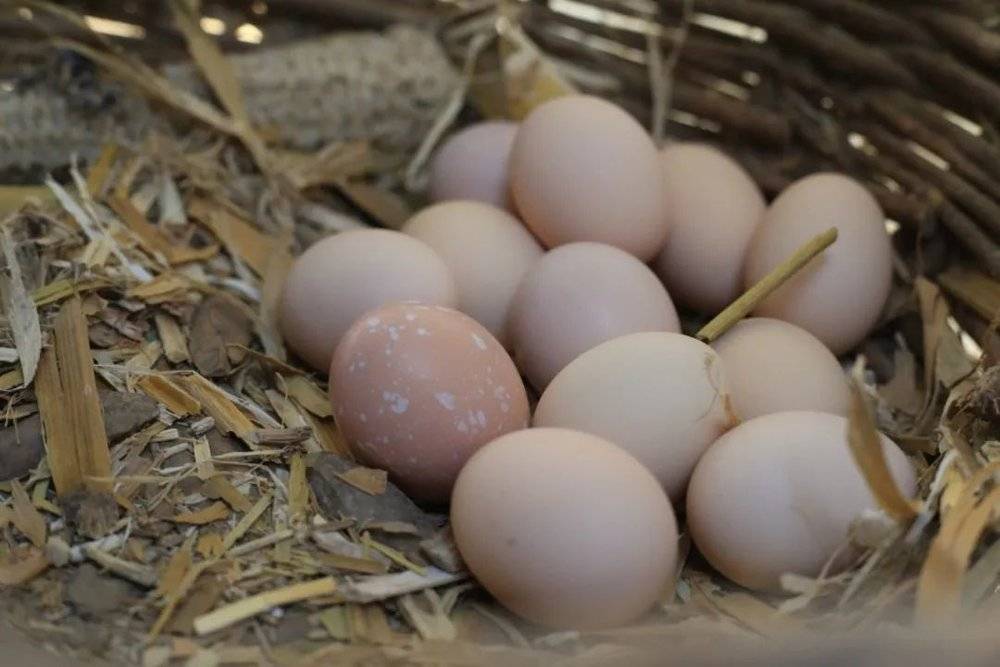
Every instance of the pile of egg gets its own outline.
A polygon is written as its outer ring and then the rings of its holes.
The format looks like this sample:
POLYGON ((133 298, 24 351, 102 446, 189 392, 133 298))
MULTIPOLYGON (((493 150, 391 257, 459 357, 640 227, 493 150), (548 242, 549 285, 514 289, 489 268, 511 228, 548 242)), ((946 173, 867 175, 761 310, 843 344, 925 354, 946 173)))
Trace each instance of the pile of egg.
MULTIPOLYGON (((280 323, 288 344, 302 359, 329 375, 334 418, 360 460, 386 470, 411 497, 433 507, 449 503, 455 541, 470 570, 502 604, 527 619, 558 628, 601 628, 632 621, 670 594, 677 565, 678 513, 683 511, 693 542, 713 567, 738 584, 760 591, 779 591, 781 574, 818 575, 850 564, 849 526, 875 502, 854 464, 847 442, 848 385, 836 355, 851 350, 877 323, 891 284, 891 250, 879 204, 863 186, 842 175, 823 172, 795 181, 769 205, 739 164, 710 146, 680 143, 658 150, 642 127, 624 111, 595 97, 569 96, 542 104, 520 123, 480 123, 455 134, 439 150, 431 166, 431 197, 438 202, 416 214, 400 231, 366 230, 342 233, 318 242, 297 259, 284 288, 280 323), (836 226, 839 240, 711 346, 681 334, 674 302, 706 316, 716 313, 817 233, 836 226), (523 377, 540 396, 533 413, 523 377)), ((886 459, 902 491, 913 494, 916 477, 901 449, 885 438, 886 459)))

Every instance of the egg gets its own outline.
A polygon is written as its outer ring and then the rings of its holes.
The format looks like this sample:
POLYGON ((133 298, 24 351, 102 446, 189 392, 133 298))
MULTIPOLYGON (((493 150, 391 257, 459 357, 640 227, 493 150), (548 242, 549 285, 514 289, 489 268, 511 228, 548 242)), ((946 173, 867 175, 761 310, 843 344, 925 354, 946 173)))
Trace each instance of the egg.
POLYGON ((511 433, 491 442, 473 456, 462 471, 455 486, 451 507, 451 523, 457 547, 471 572, 498 601, 519 616, 550 628, 588 630, 621 625, 637 619, 669 591, 677 561, 677 529, 673 509, 657 481, 638 461, 617 446, 595 436, 570 430, 540 428, 511 433))
POLYGON ((512 208, 508 177, 508 163, 511 150, 518 127, 516 123, 501 121, 493 121, 474 124, 450 136, 436 152, 429 166, 429 198, 435 202, 457 199, 478 201, 508 209, 512 208))
POLYGON ((617 248, 603 244, 580 242, 559 247, 546 253, 525 275, 515 295, 510 314, 509 327, 515 358, 519 367, 536 389, 543 390, 557 373, 577 356, 603 342, 625 334, 646 331, 680 331, 679 321, 671 299, 653 272, 636 258, 617 248))
POLYGON ((744 285, 748 287, 758 281, 810 239, 831 227, 838 228, 838 240, 759 305, 754 314, 788 321, 804 328, 822 341, 836 354, 847 352, 864 339, 877 322, 888 297, 892 279, 892 249, 884 224, 884 215, 875 198, 859 183, 848 177, 833 173, 819 173, 796 181, 782 192, 769 207, 748 248, 744 274, 744 285))
MULTIPOLYGON (((853 459, 847 440, 848 420, 842 416, 806 411, 772 413, 746 422, 726 433, 708 449, 694 471, 687 496, 687 520, 692 539, 710 564, 731 580, 753 590, 779 592, 781 574, 785 572, 814 578, 835 555, 831 575, 850 564, 852 549, 848 547, 850 525, 865 511, 878 506, 853 459)), ((882 435, 883 450, 893 476, 903 493, 912 497, 916 487, 916 476, 905 455, 892 441, 882 435)))
POLYGON ((847 415, 850 403, 849 389, 844 372, 837 359, 823 343, 807 331, 789 323, 769 318, 748 318, 738 323, 712 345, 725 367, 735 413, 742 419, 750 419, 770 413, 800 410, 809 410, 847 415))
POLYGON ((370 309, 395 301, 412 300, 444 306, 457 306, 458 297, 455 282, 445 262, 426 244, 400 232, 371 229, 345 232, 318 241, 296 259, 284 283, 279 309, 278 322, 285 341, 303 360, 324 373, 328 371, 333 352, 340 338, 357 318, 370 309))
POLYGON ((617 246, 647 262, 662 248, 667 235, 665 202, 662 194, 663 180, 657 148, 640 124, 622 109, 596 97, 572 95, 557 98, 536 107, 523 121, 515 139, 510 158, 511 191, 520 216, 548 248, 576 241, 593 241, 617 246))
POLYGON ((336 423, 358 457, 371 466, 387 470, 394 481, 413 498, 428 503, 446 503, 462 464, 480 447, 500 435, 526 427, 530 414, 525 388, 510 356, 488 331, 466 315, 447 308, 411 303, 386 305, 365 314, 347 331, 335 352, 331 368, 329 391, 336 423))
POLYGON ((510 305, 518 285, 526 272, 543 254, 543 249, 517 219, 505 211, 490 205, 471 201, 448 201, 428 207, 411 218, 401 230, 428 244, 442 257, 456 279, 459 309, 478 321, 503 343, 507 343, 506 326, 510 305))
POLYGON ((696 339, 675 333, 647 332, 618 337, 586 351, 571 362, 552 380, 539 400, 533 420, 535 426, 569 428, 597 435, 615 443, 634 456, 650 470, 675 502, 681 500, 692 470, 705 449, 734 423, 727 390, 723 364, 712 349, 696 339))
POLYGON ((669 240, 655 260, 655 269, 676 301, 699 312, 713 314, 720 311, 740 295, 742 288, 742 268, 747 248, 767 205, 758 186, 738 163, 720 151, 708 145, 693 143, 677 143, 665 147, 660 154, 663 171, 663 196, 666 203, 669 240))

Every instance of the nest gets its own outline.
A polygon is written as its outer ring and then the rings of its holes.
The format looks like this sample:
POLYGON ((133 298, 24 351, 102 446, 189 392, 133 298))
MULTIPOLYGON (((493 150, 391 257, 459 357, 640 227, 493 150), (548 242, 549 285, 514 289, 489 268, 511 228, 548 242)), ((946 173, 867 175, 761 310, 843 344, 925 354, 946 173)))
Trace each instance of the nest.
MULTIPOLYGON (((773 663, 775 646, 796 643, 798 656, 843 657, 871 649, 897 659, 937 662, 942 647, 920 628, 947 621, 972 662, 995 664, 996 642, 977 633, 996 606, 1000 556, 996 533, 1000 383, 994 322, 1000 312, 1000 148, 997 143, 1000 8, 990 2, 688 0, 507 2, 491 3, 306 2, 295 0, 290 14, 252 20, 292 39, 278 53, 262 49, 225 59, 188 3, 169 3, 194 64, 153 67, 137 56, 143 46, 86 33, 82 17, 42 2, 17 2, 53 39, 0 61, 13 82, 0 97, 0 160, 7 185, 1 187, 4 321, 0 333, 0 382, 7 423, 0 433, 2 607, 14 624, 60 652, 129 664, 511 663, 633 663, 663 654, 724 664, 735 651, 773 663), (876 193, 895 229, 896 285, 880 325, 856 355, 860 389, 852 419, 855 456, 882 507, 857 521, 852 539, 867 548, 853 568, 838 576, 785 577, 788 598, 757 597, 721 581, 697 556, 688 556, 664 605, 636 626, 597 633, 546 633, 509 617, 468 579, 448 534, 445 518, 418 508, 380 472, 356 464, 332 420, 322 381, 286 354, 274 323, 275 299, 293 253, 325 234, 366 225, 398 226, 418 203, 423 161, 447 128, 479 114, 519 116, 539 100, 573 89, 600 94, 631 110, 659 138, 695 138, 721 145, 747 167, 770 196, 806 173, 832 169, 852 174, 876 193), (900 498, 880 467, 874 426, 895 438, 921 468, 921 498, 900 498), (303 41, 305 35, 361 22, 382 29, 399 19, 412 27, 303 41), (828 637, 851 637, 831 649, 828 637)), ((181 41, 145 16, 148 44, 181 41)))

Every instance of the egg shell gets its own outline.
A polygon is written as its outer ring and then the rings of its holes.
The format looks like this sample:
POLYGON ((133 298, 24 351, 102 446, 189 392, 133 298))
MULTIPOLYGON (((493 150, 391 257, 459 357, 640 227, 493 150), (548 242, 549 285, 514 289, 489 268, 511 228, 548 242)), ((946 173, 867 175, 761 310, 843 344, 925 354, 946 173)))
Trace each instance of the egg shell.
POLYGON ((557 373, 576 357, 599 344, 625 334, 646 331, 680 331, 676 310, 668 294, 653 272, 636 258, 617 248, 602 244, 581 242, 565 245, 548 252, 527 272, 518 289, 510 312, 509 329, 517 365, 536 389, 543 390, 557 373))
MULTIPOLYGON (((847 440, 847 418, 818 412, 800 411, 770 414, 745 422, 725 434, 704 454, 691 479, 687 500, 687 519, 692 538, 704 557, 719 571, 734 582, 755 590, 780 592, 780 576, 787 572, 810 577, 817 576, 828 561, 839 553, 830 574, 838 572, 849 564, 853 552, 848 546, 850 524, 866 510, 878 507, 852 456, 847 440)), ((916 476, 904 453, 890 440, 882 435, 883 449, 890 469, 902 492, 912 498, 916 488, 916 476)))
POLYGON ((461 466, 480 447, 500 435, 525 427, 530 417, 526 391, 515 366, 505 350, 487 330, 466 315, 447 308, 405 303, 385 306, 365 314, 351 327, 337 348, 331 367, 330 396, 337 424, 359 458, 371 466, 387 470, 395 482, 414 499, 431 503, 446 503, 461 466))
POLYGON ((557 98, 536 107, 523 121, 516 137, 510 159, 511 192, 522 218, 548 248, 576 241, 593 241, 617 246, 647 262, 662 248, 667 235, 665 203, 662 194, 662 174, 657 148, 640 124, 619 107, 595 97, 574 95, 557 98))
POLYGON ((508 174, 509 157, 518 127, 516 123, 501 121, 491 121, 471 125, 452 135, 444 142, 435 154, 429 166, 429 198, 435 202, 450 200, 473 200, 512 210, 508 174))
POLYGON ((456 307, 458 299, 455 282, 446 264, 427 244, 397 231, 369 229, 344 232, 318 241, 296 259, 285 281, 279 308, 279 325, 285 341, 301 358, 318 370, 327 373, 336 344, 354 321, 365 312, 387 303, 407 300, 456 307))
POLYGON ((744 285, 748 287, 758 281, 810 239, 832 227, 838 228, 838 240, 765 300, 755 311, 756 315, 784 320, 804 328, 822 341, 836 354, 847 352, 860 342, 877 322, 890 292, 892 273, 892 253, 890 240, 886 232, 883 213, 874 197, 859 183, 848 177, 833 173, 820 173, 803 178, 786 188, 771 204, 751 241, 744 270, 744 285))
POLYGON ((745 420, 772 413, 800 410, 809 410, 847 415, 850 403, 850 393, 843 369, 837 359, 823 343, 807 331, 789 323, 769 318, 748 318, 738 323, 711 345, 722 359, 736 415, 745 420))
POLYGON ((649 332, 622 336, 601 344, 585 352, 571 362, 554 378, 540 398, 533 420, 534 426, 571 428, 596 435, 615 443, 634 456, 655 475, 674 503, 681 500, 691 473, 705 449, 735 423, 729 404, 723 365, 717 354, 709 347, 696 339, 676 333, 649 332))
POLYGON ((669 233, 668 241, 655 260, 655 269, 676 302, 703 313, 712 314, 720 311, 739 296, 742 290, 742 269, 746 252, 753 234, 765 211, 766 203, 758 186, 738 163, 714 147, 696 143, 677 143, 665 147, 660 154, 663 171, 663 194, 666 204, 669 233))
POLYGON ((490 443, 471 458, 456 482, 451 509, 451 523, 457 546, 471 572, 506 608, 527 619, 552 628, 585 630, 616 626, 635 620, 662 598, 670 586, 677 560, 677 527, 672 507, 657 481, 640 463, 617 446, 595 436, 565 429, 532 429, 512 433, 490 443))
POLYGON ((506 326, 510 305, 519 283, 527 271, 544 254, 541 246, 515 217, 495 206, 471 201, 448 201, 421 210, 407 222, 402 231, 426 243, 438 253, 448 266, 457 283, 459 309, 478 321, 503 343, 507 343, 506 326))

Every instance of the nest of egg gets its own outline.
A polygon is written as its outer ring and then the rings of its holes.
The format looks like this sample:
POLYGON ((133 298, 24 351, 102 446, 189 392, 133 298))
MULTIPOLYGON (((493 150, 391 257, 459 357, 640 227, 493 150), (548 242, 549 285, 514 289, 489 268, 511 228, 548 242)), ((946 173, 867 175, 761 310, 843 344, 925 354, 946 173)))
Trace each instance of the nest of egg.
MULTIPOLYGON (((55 179, 2 188, 5 314, 2 385, 9 424, 4 432, 2 599, 10 622, 59 652, 129 664, 506 663, 633 663, 663 655, 724 664, 734 654, 764 661, 824 658, 862 650, 887 658, 937 662, 936 629, 963 640, 963 659, 991 664, 997 642, 988 636, 1000 566, 995 538, 998 379, 993 321, 1000 309, 996 130, 1000 91, 989 70, 999 57, 991 3, 816 0, 791 4, 742 0, 656 3, 532 2, 459 10, 451 3, 372 3, 379 21, 420 20, 456 67, 439 97, 402 107, 424 110, 408 140, 327 135, 316 150, 280 145, 281 132, 255 126, 252 91, 241 97, 233 69, 184 2, 173 9, 212 100, 191 94, 114 42, 75 32, 56 41, 99 65, 100 76, 137 92, 165 120, 140 138, 110 135, 102 150, 54 170, 55 179), (359 446, 361 425, 331 411, 322 367, 333 350, 310 349, 329 336, 310 325, 307 289, 292 329, 283 288, 294 256, 323 236, 370 226, 400 229, 446 179, 431 156, 456 131, 481 119, 519 120, 549 98, 578 91, 610 99, 648 128, 655 141, 699 141, 723 150, 674 145, 676 201, 735 202, 737 222, 784 192, 771 217, 836 221, 840 238, 800 222, 754 247, 747 231, 677 237, 662 255, 655 239, 614 240, 639 258, 583 256, 537 289, 511 328, 475 312, 446 346, 457 351, 461 334, 502 363, 507 342, 530 384, 543 389, 579 350, 558 350, 574 308, 544 295, 584 281, 611 294, 616 279, 633 290, 650 260, 671 289, 679 314, 669 322, 634 327, 687 332, 672 363, 657 367, 661 334, 639 334, 574 364, 541 395, 502 396, 552 426, 590 426, 651 393, 668 422, 684 418, 672 396, 708 400, 718 436, 740 419, 790 404, 844 415, 763 420, 734 453, 735 428, 692 487, 702 512, 729 516, 690 531, 681 510, 671 586, 639 620, 617 608, 635 590, 581 591, 573 627, 628 621, 624 626, 552 631, 517 618, 476 585, 459 556, 441 509, 441 480, 408 479, 404 461, 378 461, 359 446), (809 576, 767 571, 792 554, 779 535, 752 527, 760 513, 737 497, 756 481, 818 493, 812 527, 850 513, 849 536, 812 536, 809 576), (842 292, 762 301, 758 280, 777 284, 824 261, 848 263, 842 292), (721 393, 707 342, 749 369, 721 393), (736 324, 753 309, 803 324, 840 358, 799 330, 758 320, 736 324), (883 210, 891 244, 846 230, 880 228, 883 210), (782 443, 816 446, 791 465, 782 443), (649 378, 650 388, 615 383, 617 375, 649 378), (789 367, 799 345, 818 353, 789 367), (820 392, 820 379, 850 381, 820 392), (601 265, 627 266, 624 279, 601 265), (818 172, 852 176, 805 179, 818 172)), ((518 612, 495 579, 515 562, 492 545, 505 518, 486 492, 503 465, 524 496, 578 498, 534 540, 554 543, 573 509, 639 529, 603 556, 620 570, 646 532, 674 530, 642 492, 646 472, 618 471, 632 481, 614 504, 568 485, 583 457, 561 456, 553 444, 551 460, 533 460, 515 447, 468 474, 460 540, 475 574, 518 612)), ((616 163, 622 192, 564 195, 586 213, 619 214, 642 198, 621 193, 645 179, 616 163)), ((635 451, 683 508, 678 458, 646 459, 635 451)), ((532 173, 513 187, 526 217, 544 218, 550 202, 529 200, 546 175, 532 173)), ((360 384, 335 381, 334 402, 363 412, 360 384)), ((350 343, 364 348, 368 331, 395 342, 391 329, 363 320, 350 331, 350 343)), ((455 241, 438 238, 430 208, 408 230, 432 245, 455 241)), ((405 418, 410 398, 388 392, 388 413, 405 418)), ((27 3, 38 15, 87 24, 43 3, 27 3)), ((364 254, 362 248, 318 268, 335 272, 364 254)), ((529 143, 538 148, 558 134, 563 116, 529 143)), ((597 453, 601 475, 629 464, 597 453)), ((400 322, 439 316, 397 306, 400 322)), ((543 224, 531 230, 547 244, 565 240, 543 224)), ((574 554, 554 551, 554 567, 571 567, 574 554)), ((597 160, 607 160, 629 136, 608 144, 597 160)), ((469 364, 443 364, 464 382, 469 364)), ((443 409, 457 397, 431 393, 443 409)), ((467 429, 486 420, 473 410, 467 429)))

